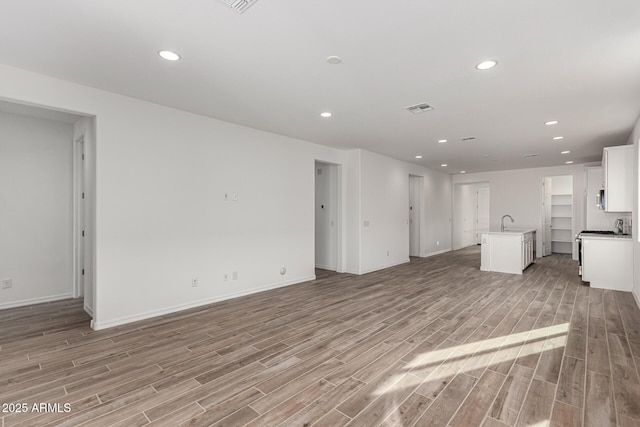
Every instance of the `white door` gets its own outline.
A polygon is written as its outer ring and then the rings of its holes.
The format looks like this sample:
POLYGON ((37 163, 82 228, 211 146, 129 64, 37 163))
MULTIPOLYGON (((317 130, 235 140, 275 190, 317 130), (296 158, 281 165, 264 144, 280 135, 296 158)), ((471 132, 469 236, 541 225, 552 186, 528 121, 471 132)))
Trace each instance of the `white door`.
POLYGON ((421 207, 422 177, 414 176, 410 176, 409 179, 409 252, 410 256, 420 257, 420 229, 421 207))
POLYGON ((490 198, 489 185, 485 186, 478 186, 476 194, 476 244, 481 244, 481 234, 489 232, 490 223, 489 220, 490 198))
POLYGON ((543 256, 551 255, 552 251, 552 245, 551 232, 552 228, 551 219, 551 211, 552 177, 545 177, 543 184, 543 215, 544 226, 543 237, 543 256))

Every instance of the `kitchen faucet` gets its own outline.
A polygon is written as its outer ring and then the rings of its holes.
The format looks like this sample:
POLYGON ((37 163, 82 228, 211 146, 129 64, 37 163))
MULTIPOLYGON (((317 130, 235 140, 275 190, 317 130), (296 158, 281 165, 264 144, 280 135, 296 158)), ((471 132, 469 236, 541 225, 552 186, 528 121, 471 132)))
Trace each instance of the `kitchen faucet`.
POLYGON ((617 234, 622 234, 623 232, 623 226, 624 222, 623 219, 616 219, 614 226, 616 228, 617 234))
POLYGON ((509 215, 504 215, 501 220, 501 232, 504 232, 505 230, 504 222, 505 218, 509 218, 511 221, 511 223, 514 223, 514 219, 509 215))

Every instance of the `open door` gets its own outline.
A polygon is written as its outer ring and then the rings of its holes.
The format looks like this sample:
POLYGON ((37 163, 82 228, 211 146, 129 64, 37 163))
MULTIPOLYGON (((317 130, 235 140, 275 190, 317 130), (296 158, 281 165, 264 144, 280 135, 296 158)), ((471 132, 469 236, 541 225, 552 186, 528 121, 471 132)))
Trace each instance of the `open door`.
POLYGON ((545 177, 543 183, 543 239, 542 243, 543 249, 543 256, 551 255, 552 251, 552 240, 551 236, 552 232, 551 216, 552 208, 552 177, 545 177))

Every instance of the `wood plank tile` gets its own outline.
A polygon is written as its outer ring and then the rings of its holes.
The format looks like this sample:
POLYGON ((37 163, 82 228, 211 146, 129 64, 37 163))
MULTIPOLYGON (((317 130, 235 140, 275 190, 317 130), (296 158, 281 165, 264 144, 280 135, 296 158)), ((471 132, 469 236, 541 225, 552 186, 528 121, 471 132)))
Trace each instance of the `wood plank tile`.
POLYGON ((506 377, 501 374, 488 370, 478 381, 465 400, 459 408, 457 413, 449 423, 450 427, 471 427, 480 426, 484 418, 502 385, 506 377))
POLYGON ((515 425, 523 403, 527 394, 531 381, 533 370, 529 370, 529 374, 522 375, 515 368, 507 377, 493 403, 488 415, 492 418, 502 422, 508 425, 515 425))
POLYGON ((556 401, 553 408, 551 419, 550 426, 555 427, 582 427, 582 411, 578 408, 565 403, 556 401))
POLYGON ((609 359, 609 353, 607 341, 598 339, 588 338, 587 343, 587 370, 597 372, 604 375, 610 376, 611 374, 609 359))
POLYGON ((139 425, 148 420, 166 424, 208 425, 219 422, 296 425, 300 423, 337 424, 459 424, 512 425, 521 420, 560 423, 572 422, 583 403, 585 425, 636 425, 640 358, 640 310, 628 293, 597 290, 582 285, 570 256, 554 255, 540 259, 520 276, 479 271, 479 248, 472 247, 360 276, 336 273, 319 275, 319 280, 235 299, 102 331, 91 331, 81 303, 70 301, 0 311, 0 399, 23 399, 29 402, 71 400, 75 406, 72 414, 46 414, 10 415, 3 418, 4 425, 139 425), (502 373, 508 375, 499 390, 483 392, 479 380, 502 373), (566 343, 561 342, 562 328, 570 321, 566 343), (430 397, 413 391, 432 388, 430 397), (587 387, 582 391, 579 378, 586 378, 587 387), (334 408, 350 408, 347 415, 334 408))
POLYGON ((549 420, 551 416, 552 405, 554 401, 553 396, 555 392, 556 385, 534 378, 531 384, 523 405, 516 425, 524 427, 538 424, 549 420))
POLYGON ((450 420, 476 383, 478 379, 462 373, 456 376, 445 390, 438 396, 427 410, 417 421, 415 425, 446 426, 450 420))
POLYGON ((584 414, 584 425, 587 427, 616 426, 616 417, 613 390, 613 386, 610 377, 593 371, 587 371, 586 376, 586 402, 589 402, 585 405, 584 414))
POLYGON ((562 402, 572 405, 579 408, 583 408, 585 376, 585 361, 571 357, 565 356, 556 394, 556 400, 562 402))
POLYGON ((389 415, 389 417, 380 424, 381 427, 412 426, 427 409, 432 402, 432 400, 417 393, 413 393, 389 415))

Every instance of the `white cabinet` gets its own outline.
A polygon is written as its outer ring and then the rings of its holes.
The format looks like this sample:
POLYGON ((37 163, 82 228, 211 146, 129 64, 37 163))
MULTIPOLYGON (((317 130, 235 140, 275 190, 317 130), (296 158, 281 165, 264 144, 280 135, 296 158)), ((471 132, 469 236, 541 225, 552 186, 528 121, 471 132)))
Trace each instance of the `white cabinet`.
POLYGON ((633 200, 633 172, 634 158, 633 153, 634 147, 631 145, 608 147, 604 148, 602 164, 603 187, 605 191, 605 210, 608 212, 631 212, 633 200))
POLYGON ((526 269, 535 259, 535 231, 523 234, 522 239, 522 270, 526 269))
POLYGON ((527 230, 483 233, 481 239, 482 244, 481 251, 481 265, 480 269, 483 271, 491 271, 515 274, 522 274, 524 269, 535 261, 535 240, 536 232, 533 228, 527 230))
POLYGON ((590 282, 590 286, 594 288, 609 289, 630 292, 633 285, 633 242, 631 238, 617 237, 582 236, 582 281, 590 282))

